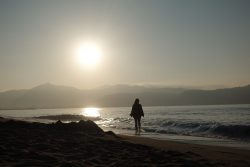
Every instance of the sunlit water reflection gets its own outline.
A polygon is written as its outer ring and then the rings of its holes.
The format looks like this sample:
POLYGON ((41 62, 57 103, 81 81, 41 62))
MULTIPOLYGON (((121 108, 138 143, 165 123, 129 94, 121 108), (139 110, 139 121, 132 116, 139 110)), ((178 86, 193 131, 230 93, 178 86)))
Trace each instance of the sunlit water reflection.
POLYGON ((82 115, 86 117, 100 117, 100 112, 98 112, 102 110, 99 108, 83 108, 81 114, 82 115))

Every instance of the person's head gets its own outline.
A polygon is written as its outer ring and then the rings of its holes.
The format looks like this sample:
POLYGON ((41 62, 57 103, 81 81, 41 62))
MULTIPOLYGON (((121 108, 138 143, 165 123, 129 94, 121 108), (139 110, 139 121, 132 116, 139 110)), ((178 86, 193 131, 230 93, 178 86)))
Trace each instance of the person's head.
POLYGON ((134 104, 139 104, 139 100, 140 99, 136 98, 134 104))

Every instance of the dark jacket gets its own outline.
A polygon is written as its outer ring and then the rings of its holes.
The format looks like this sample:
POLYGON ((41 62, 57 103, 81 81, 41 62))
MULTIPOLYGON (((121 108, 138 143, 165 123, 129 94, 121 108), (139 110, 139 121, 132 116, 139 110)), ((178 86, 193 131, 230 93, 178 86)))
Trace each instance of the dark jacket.
POLYGON ((144 118, 144 114, 141 104, 134 104, 132 107, 132 109, 130 115, 131 116, 135 118, 140 118, 142 115, 144 118))

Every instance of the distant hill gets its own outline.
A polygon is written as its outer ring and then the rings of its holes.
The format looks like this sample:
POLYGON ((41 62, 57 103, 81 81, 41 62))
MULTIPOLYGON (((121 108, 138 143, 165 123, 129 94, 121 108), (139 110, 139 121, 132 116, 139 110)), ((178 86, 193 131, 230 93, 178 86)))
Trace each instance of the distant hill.
POLYGON ((131 106, 136 97, 140 98, 143 105, 146 106, 156 106, 179 105, 201 105, 224 104, 250 104, 250 85, 242 87, 229 88, 212 90, 202 90, 175 88, 163 88, 139 86, 120 85, 112 86, 106 86, 90 90, 83 90, 72 87, 55 85, 47 83, 47 84, 40 85, 31 89, 19 90, 13 90, 0 93, 0 109, 24 109, 47 108, 58 108, 81 107, 91 106, 108 107, 131 106))

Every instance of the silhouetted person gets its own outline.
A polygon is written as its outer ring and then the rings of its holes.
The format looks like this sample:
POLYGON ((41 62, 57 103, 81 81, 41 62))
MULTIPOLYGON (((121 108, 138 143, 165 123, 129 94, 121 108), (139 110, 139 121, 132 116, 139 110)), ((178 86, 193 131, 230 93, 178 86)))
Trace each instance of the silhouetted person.
POLYGON ((130 112, 130 116, 134 118, 135 122, 135 127, 136 133, 141 131, 141 121, 140 123, 141 119, 141 115, 142 116, 144 117, 144 113, 142 107, 142 106, 143 105, 139 104, 139 100, 140 99, 136 98, 134 103, 132 107, 131 114, 130 112))

